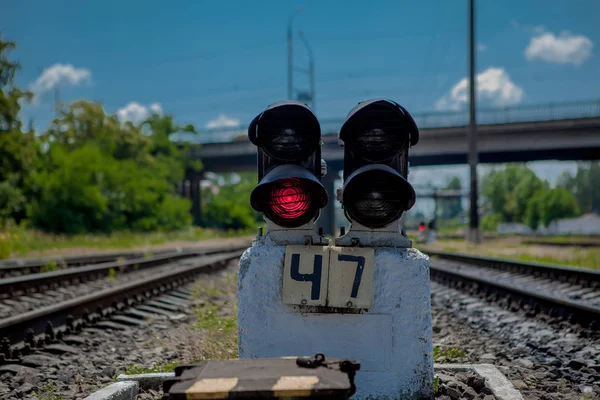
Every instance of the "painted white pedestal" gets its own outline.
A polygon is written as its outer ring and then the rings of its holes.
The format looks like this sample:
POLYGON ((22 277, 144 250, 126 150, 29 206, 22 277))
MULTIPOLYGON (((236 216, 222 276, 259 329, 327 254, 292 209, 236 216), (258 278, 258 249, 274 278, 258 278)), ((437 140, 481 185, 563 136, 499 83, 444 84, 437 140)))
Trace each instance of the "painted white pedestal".
POLYGON ((302 313, 299 306, 282 304, 282 275, 285 251, 285 246, 264 246, 264 237, 259 239, 242 256, 239 266, 239 358, 295 356, 309 356, 321 352, 327 357, 356 359, 361 362, 361 368, 356 377, 357 392, 352 399, 380 398, 393 399, 427 399, 433 397, 433 376, 432 331, 428 258, 416 249, 394 248, 375 248, 374 289, 373 308, 361 314, 321 313, 302 313))

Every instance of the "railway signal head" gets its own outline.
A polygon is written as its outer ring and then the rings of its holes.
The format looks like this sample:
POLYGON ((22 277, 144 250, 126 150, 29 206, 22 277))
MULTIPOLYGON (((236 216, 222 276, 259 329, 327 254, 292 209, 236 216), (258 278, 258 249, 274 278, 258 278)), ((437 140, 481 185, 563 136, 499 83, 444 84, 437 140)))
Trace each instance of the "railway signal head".
POLYGON ((414 120, 407 110, 395 102, 383 99, 375 99, 361 103, 351 110, 339 133, 339 138, 344 147, 344 163, 342 204, 347 217, 353 224, 357 223, 369 230, 384 228, 399 220, 405 210, 409 210, 415 203, 416 195, 412 185, 407 181, 408 169, 408 148, 417 143, 419 138, 419 132, 414 120))
POLYGON ((322 170, 320 149, 321 141, 320 125, 314 113, 304 104, 294 101, 284 101, 273 104, 253 119, 248 129, 248 135, 251 142, 258 147, 258 184, 251 194, 250 202, 253 209, 262 213, 267 220, 283 228, 297 228, 315 221, 320 211, 328 202, 327 192, 320 182, 322 170))

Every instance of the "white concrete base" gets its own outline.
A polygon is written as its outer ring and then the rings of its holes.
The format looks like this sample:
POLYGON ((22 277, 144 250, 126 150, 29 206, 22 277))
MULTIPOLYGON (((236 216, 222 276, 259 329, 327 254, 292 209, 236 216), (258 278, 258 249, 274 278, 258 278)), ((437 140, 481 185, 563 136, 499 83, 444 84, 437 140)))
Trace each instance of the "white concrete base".
POLYGON ((365 313, 311 313, 298 306, 282 304, 282 276, 285 246, 265 246, 263 238, 258 238, 250 249, 243 254, 239 266, 239 314, 239 358, 295 356, 313 355, 322 352, 328 357, 356 359, 361 362, 361 368, 356 377, 357 392, 352 399, 364 399, 370 397, 396 399, 420 399, 433 397, 433 362, 429 272, 428 257, 413 248, 375 248, 374 290, 373 307, 365 313))
POLYGON ((117 376, 117 382, 121 382, 134 381, 138 383, 140 389, 145 390, 149 390, 149 389, 157 391, 162 389, 162 385, 165 380, 170 379, 174 377, 174 373, 159 373, 137 374, 133 374, 129 375, 121 374, 117 376))
POLYGON ((117 382, 112 384, 93 393, 89 396, 83 400, 133 400, 138 393, 138 383, 134 381, 125 381, 123 382, 117 382))
POLYGON ((492 364, 435 364, 435 372, 452 371, 456 371, 465 372, 472 371, 485 379, 487 384, 490 388, 498 400, 524 400, 521 394, 503 374, 492 364))
MULTIPOLYGON (((153 373, 149 374, 129 375, 120 374, 117 378, 118 383, 130 383, 127 385, 120 385, 112 384, 94 393, 85 399, 102 400, 133 400, 137 392, 137 386, 139 383, 139 389, 144 390, 160 388, 166 379, 170 379, 174 377, 174 373, 153 373)), ((435 373, 441 373, 445 371, 459 371, 464 372, 471 371, 484 378, 487 384, 491 389, 496 398, 500 400, 522 400, 523 398, 520 392, 516 390, 510 381, 492 364, 434 364, 435 373)))

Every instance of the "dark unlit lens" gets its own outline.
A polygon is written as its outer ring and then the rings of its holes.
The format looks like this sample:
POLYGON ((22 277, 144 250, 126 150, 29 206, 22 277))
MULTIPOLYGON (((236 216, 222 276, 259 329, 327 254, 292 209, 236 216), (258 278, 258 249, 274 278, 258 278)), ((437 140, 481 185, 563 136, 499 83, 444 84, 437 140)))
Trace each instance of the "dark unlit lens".
POLYGON ((402 149, 404 144, 396 133, 392 133, 392 129, 398 129, 393 127, 387 127, 381 128, 379 127, 360 130, 360 134, 356 135, 354 141, 350 143, 352 151, 360 155, 363 159, 374 162, 380 162, 391 158, 397 155, 402 149))
POLYGON ((388 225, 399 218, 406 209, 409 193, 406 193, 406 186, 400 185, 398 178, 392 178, 391 174, 380 171, 370 171, 355 176, 346 186, 343 197, 344 207, 350 219, 370 228, 380 228, 388 225))
POLYGON ((294 158, 296 154, 301 153, 308 145, 305 136, 301 135, 297 130, 288 128, 282 130, 276 134, 270 135, 265 142, 265 146, 269 147, 271 151, 275 153, 280 157, 288 159, 289 158, 294 158))

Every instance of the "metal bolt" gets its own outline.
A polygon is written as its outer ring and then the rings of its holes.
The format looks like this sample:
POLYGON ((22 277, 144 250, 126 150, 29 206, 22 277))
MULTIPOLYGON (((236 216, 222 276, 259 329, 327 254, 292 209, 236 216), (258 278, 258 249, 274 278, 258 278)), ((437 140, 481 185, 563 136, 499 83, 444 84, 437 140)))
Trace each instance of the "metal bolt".
POLYGON ((263 234, 263 228, 261 225, 258 229, 258 237, 261 237, 263 234))
POLYGON ((323 159, 321 159, 321 166, 320 164, 321 170, 321 176, 323 177, 327 175, 327 165, 325 160, 323 159))
POLYGON ((341 226, 340 229, 340 236, 344 236, 346 233, 345 226, 341 226))
POLYGON ((301 302, 302 305, 306 305, 307 304, 307 300, 306 299, 302 299, 301 302))
POLYGON ((346 303, 347 307, 352 307, 353 303, 350 301, 349 301, 346 303))

